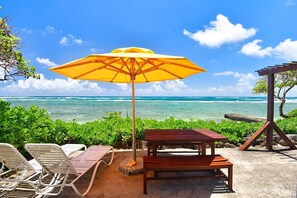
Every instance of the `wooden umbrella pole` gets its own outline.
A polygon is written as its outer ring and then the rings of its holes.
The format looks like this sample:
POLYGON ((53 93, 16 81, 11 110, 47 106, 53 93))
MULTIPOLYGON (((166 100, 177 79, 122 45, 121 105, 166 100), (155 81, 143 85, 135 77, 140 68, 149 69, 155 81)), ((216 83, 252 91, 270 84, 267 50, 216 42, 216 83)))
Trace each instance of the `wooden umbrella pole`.
POLYGON ((133 140, 132 144, 133 154, 133 160, 136 161, 136 126, 135 121, 136 123, 135 116, 136 118, 135 107, 135 97, 134 82, 134 78, 132 81, 132 123, 133 121, 132 128, 132 136, 133 140))
POLYGON ((134 69, 134 59, 132 59, 130 60, 131 64, 131 73, 132 89, 132 151, 133 149, 132 154, 133 159, 136 163, 136 123, 135 125, 136 120, 135 103, 135 93, 134 82, 135 78, 134 69))

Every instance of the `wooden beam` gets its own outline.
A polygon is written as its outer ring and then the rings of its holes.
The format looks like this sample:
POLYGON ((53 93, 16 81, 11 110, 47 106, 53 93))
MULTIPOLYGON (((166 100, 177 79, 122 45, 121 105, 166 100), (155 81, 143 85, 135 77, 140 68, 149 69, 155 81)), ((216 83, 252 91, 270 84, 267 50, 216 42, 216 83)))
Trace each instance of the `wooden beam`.
POLYGON ((260 135, 266 131, 267 127, 271 126, 270 125, 270 121, 268 121, 260 128, 245 142, 240 148, 240 150, 247 150, 257 139, 260 135))
POLYGON ((297 62, 291 62, 293 63, 289 63, 281 65, 269 67, 264 68, 260 70, 257 70, 258 74, 261 76, 277 73, 289 71, 297 70, 297 62))
POLYGON ((273 128, 277 133, 287 144, 288 145, 289 145, 291 149, 296 149, 296 147, 292 142, 282 131, 273 121, 272 126, 273 128))

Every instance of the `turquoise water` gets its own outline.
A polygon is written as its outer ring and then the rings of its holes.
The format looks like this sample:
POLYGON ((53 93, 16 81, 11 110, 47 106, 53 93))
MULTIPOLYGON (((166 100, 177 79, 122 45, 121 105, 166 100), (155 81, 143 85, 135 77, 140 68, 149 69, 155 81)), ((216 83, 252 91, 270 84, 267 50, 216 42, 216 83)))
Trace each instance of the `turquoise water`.
MULTIPOLYGON (((136 97, 136 116, 143 118, 153 118, 159 120, 163 120, 171 116, 180 119, 190 120, 191 118, 196 119, 210 119, 218 121, 223 119, 225 113, 233 113, 262 118, 266 118, 267 99, 264 97, 136 97)), ((60 97, 54 97, 1 97, 5 100, 10 102, 14 106, 23 106, 28 107, 31 105, 36 105, 47 110, 53 119, 60 119, 68 121, 75 119, 80 123, 90 121, 101 118, 110 112, 120 112, 124 116, 131 116, 131 97, 119 96, 100 96, 60 97)), ((297 108, 297 97, 288 98, 284 111, 287 112, 297 108)), ((275 117, 279 119, 278 110, 279 102, 275 100, 275 117)))

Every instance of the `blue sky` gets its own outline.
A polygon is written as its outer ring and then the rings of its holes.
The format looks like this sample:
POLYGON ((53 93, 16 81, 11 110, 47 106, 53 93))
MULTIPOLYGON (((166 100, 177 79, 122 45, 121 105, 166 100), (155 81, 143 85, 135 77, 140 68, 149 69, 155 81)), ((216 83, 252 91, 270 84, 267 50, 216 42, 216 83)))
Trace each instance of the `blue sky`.
MULTIPOLYGON (((142 84, 136 84, 136 95, 177 95, 214 96, 252 96, 252 88, 259 77, 255 71, 264 67, 291 61, 297 59, 297 30, 296 26, 297 12, 297 0, 256 0, 242 1, 230 0, 226 1, 192 0, 147 0, 120 0, 98 1, 59 0, 46 1, 32 0, 28 1, 18 0, 4 0, 0 3, 2 7, 0 17, 9 16, 11 19, 8 25, 12 25, 20 38, 23 46, 21 50, 24 55, 37 69, 42 75, 40 80, 28 79, 18 79, 12 82, 0 83, 1 96, 64 95, 131 95, 130 85, 71 80, 50 71, 47 69, 94 53, 107 53, 117 48, 134 46, 148 48, 159 54, 184 56, 207 70, 207 72, 181 80, 142 84)), ((296 88, 289 96, 297 96, 296 88)))

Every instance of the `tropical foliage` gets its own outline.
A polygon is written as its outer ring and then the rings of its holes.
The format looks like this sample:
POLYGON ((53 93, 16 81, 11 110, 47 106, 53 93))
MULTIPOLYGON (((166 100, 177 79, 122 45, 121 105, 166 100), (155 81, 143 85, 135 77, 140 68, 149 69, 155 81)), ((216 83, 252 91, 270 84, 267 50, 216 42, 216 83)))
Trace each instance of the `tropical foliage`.
POLYGON ((27 78, 31 77, 35 78, 39 78, 39 76, 36 71, 35 67, 31 66, 28 65, 30 61, 27 61, 19 50, 21 47, 20 40, 21 39, 15 35, 12 30, 12 27, 7 24, 7 18, 1 18, 0 16, 0 81, 4 81, 11 80, 15 79, 17 76, 21 76, 27 78))
MULTIPOLYGON (((25 143, 33 142, 45 143, 47 142, 60 144, 73 143, 82 143, 87 145, 98 144, 107 144, 119 148, 128 148, 131 144, 132 121, 130 117, 123 117, 118 112, 111 113, 101 119, 82 124, 77 123, 74 119, 72 122, 66 122, 62 120, 55 120, 51 119, 47 111, 36 106, 32 106, 28 109, 20 106, 12 107, 9 102, 0 100, 0 142, 7 142, 12 144, 22 151, 25 143)), ((255 132, 263 123, 249 123, 224 120, 218 123, 213 121, 193 120, 186 121, 171 117, 162 121, 158 121, 154 119, 145 119, 137 118, 136 123, 137 140, 144 140, 144 129, 160 128, 161 129, 170 128, 174 129, 197 128, 207 128, 222 134, 228 137, 230 142, 234 143, 243 142, 245 137, 250 134, 255 132)), ((276 123, 287 133, 297 133, 297 116, 292 118, 279 120, 276 123)))

